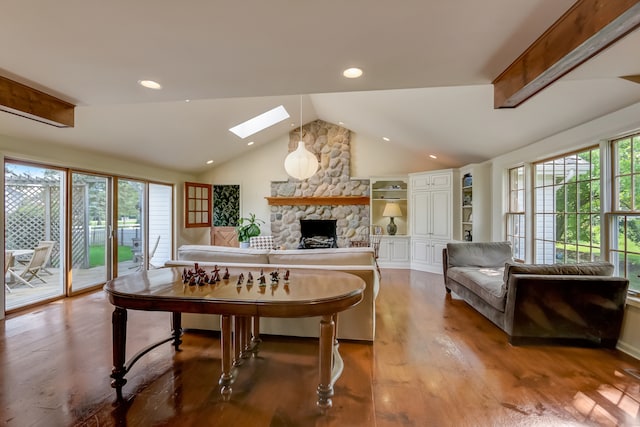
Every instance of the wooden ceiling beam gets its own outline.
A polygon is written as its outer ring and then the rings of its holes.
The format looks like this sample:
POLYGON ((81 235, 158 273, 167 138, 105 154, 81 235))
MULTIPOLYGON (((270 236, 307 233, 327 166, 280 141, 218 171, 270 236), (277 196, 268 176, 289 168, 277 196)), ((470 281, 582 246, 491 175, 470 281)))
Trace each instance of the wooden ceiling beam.
POLYGON ((74 113, 75 105, 59 99, 55 97, 4 77, 0 76, 0 111, 3 111, 61 128, 74 126, 74 113))
POLYGON ((494 86, 494 108, 512 108, 519 105, 575 68, 600 52, 635 29, 640 25, 640 0, 579 0, 547 30, 538 39, 492 82, 494 86))

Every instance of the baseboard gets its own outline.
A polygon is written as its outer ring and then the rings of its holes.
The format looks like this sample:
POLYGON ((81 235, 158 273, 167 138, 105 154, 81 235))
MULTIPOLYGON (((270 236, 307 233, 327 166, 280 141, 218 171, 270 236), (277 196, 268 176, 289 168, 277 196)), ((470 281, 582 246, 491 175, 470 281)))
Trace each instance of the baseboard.
POLYGON ((619 340, 617 344, 616 348, 621 351, 636 359, 640 360, 640 348, 638 348, 634 346, 619 340))

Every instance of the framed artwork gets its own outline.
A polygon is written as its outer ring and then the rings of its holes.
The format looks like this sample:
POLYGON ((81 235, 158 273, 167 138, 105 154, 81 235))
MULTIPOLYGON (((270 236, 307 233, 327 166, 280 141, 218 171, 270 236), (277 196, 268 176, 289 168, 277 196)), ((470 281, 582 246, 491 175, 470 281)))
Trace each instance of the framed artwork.
POLYGON ((240 185, 213 185, 213 226, 218 227, 234 227, 238 225, 240 214, 240 185))

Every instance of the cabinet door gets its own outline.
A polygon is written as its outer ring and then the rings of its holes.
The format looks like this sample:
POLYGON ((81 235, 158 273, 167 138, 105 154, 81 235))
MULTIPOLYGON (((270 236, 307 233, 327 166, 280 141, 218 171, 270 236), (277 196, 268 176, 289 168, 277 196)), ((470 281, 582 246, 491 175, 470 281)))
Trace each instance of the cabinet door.
POLYGON ((451 192, 450 190, 439 190, 430 192, 431 198, 430 205, 431 209, 430 218, 429 230, 431 238, 438 239, 447 240, 452 238, 452 225, 451 192))
POLYGON ((451 189, 451 184, 452 176, 450 172, 445 173, 435 173, 430 176, 430 189, 451 189))
POLYGON ((412 191, 423 191, 429 189, 431 180, 431 176, 427 174, 422 173, 422 174, 411 175, 411 187, 412 191))
POLYGON ((412 245, 411 258, 412 263, 430 264, 432 259, 431 253, 431 249, 430 245, 429 240, 417 238, 413 238, 411 245, 412 245))
POLYGON ((407 239, 397 239, 390 242, 390 260, 394 262, 407 262, 409 259, 409 245, 407 239))
POLYGON ((430 192, 417 192, 412 195, 412 204, 411 233, 413 236, 424 237, 428 237, 430 231, 430 216, 431 196, 430 192))
POLYGON ((431 246, 432 250, 432 257, 431 264, 442 267, 442 253, 444 248, 446 248, 446 242, 442 241, 433 241, 431 246))
POLYGON ((380 242, 380 243, 378 251, 378 262, 380 263, 384 263, 389 261, 390 259, 390 244, 389 240, 383 237, 380 242))

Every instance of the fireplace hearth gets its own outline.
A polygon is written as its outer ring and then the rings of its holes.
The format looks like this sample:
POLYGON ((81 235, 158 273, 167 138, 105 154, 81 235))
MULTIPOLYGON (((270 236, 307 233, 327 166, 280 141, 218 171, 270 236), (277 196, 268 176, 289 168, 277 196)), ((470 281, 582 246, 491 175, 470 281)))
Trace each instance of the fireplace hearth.
POLYGON ((303 249, 332 248, 338 247, 337 240, 336 220, 313 220, 300 220, 301 234, 300 242, 298 248, 303 249))

